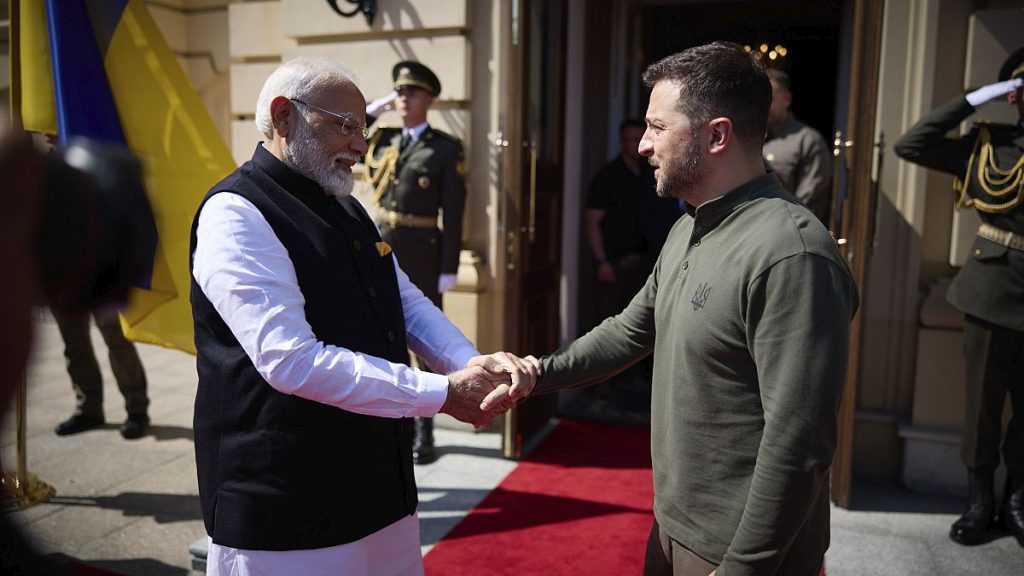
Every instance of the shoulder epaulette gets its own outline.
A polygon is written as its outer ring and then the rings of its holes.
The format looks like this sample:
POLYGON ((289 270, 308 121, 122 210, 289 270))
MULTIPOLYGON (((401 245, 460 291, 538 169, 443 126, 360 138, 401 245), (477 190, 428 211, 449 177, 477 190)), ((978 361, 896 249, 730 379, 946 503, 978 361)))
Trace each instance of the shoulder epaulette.
POLYGON ((461 147, 463 145, 461 140, 454 136, 436 128, 432 127, 430 128, 436 135, 445 139, 461 147))
POLYGON ((374 124, 371 128, 367 140, 368 143, 375 143, 380 140, 385 133, 396 131, 401 129, 399 127, 391 126, 385 126, 374 124))

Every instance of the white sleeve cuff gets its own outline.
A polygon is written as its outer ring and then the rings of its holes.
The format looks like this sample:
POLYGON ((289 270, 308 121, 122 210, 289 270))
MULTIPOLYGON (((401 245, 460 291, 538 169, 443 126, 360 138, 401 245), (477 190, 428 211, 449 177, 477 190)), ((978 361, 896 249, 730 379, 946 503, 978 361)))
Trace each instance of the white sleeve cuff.
POLYGON ((441 274, 438 279, 438 292, 443 293, 449 291, 457 285, 457 274, 441 274))
POLYGON ((437 415, 447 398, 448 386, 448 376, 423 371, 419 371, 419 392, 416 405, 411 416, 430 417, 437 415))

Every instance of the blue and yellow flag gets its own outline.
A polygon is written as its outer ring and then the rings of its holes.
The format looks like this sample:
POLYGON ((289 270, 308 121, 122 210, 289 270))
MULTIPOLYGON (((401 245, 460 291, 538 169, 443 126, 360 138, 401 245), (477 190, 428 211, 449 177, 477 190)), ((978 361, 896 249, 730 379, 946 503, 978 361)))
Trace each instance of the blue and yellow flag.
POLYGON ((62 143, 78 135, 126 145, 143 163, 146 187, 156 226, 158 240, 148 284, 133 290, 126 310, 121 313, 125 334, 131 339, 195 353, 189 294, 188 250, 191 221, 206 190, 235 168, 233 158, 199 98, 141 0, 16 0, 12 0, 12 64, 19 68, 12 90, 12 102, 25 130, 58 134, 62 143))

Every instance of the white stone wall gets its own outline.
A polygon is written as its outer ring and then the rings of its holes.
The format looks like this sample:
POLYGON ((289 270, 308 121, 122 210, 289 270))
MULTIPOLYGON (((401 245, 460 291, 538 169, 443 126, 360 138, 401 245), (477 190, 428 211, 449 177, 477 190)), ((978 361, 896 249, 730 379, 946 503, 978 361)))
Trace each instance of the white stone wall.
POLYGON ((229 143, 231 136, 231 119, 228 106, 229 90, 229 65, 230 61, 226 31, 228 19, 228 0, 174 0, 145 3, 151 15, 198 93, 222 137, 229 143))
MULTIPOLYGON (((379 9, 372 26, 360 15, 349 18, 336 15, 323 0, 273 0, 261 2, 231 3, 228 7, 226 41, 230 59, 228 115, 230 119, 230 148, 238 164, 250 158, 257 142, 262 139, 253 122, 257 96, 266 78, 282 61, 301 56, 329 57, 351 69, 367 101, 392 91, 391 68, 399 61, 411 59, 424 63, 437 74, 443 87, 427 117, 432 126, 462 139, 466 152, 468 198, 463 245, 482 257, 469 253, 465 261, 474 263, 459 275, 474 278, 473 286, 463 286, 445 298, 447 311, 481 349, 493 350, 499 348, 503 323, 499 270, 488 262, 496 226, 494 205, 499 202, 488 143, 498 119, 495 33, 499 0, 470 3, 463 0, 389 0, 376 3, 379 9), (471 58, 474 51, 488 57, 471 58), (474 95, 474 86, 482 93, 474 95)), ((399 125, 398 115, 388 111, 377 120, 380 125, 399 125)), ((356 190, 357 197, 366 198, 366 188, 356 190)), ((343 10, 353 7, 342 1, 343 10)))
MULTIPOLYGON (((237 161, 247 160, 260 136, 250 122, 259 90, 266 78, 280 62, 299 56, 318 56, 331 58, 351 69, 368 101, 391 91, 391 67, 400 60, 415 59, 429 66, 441 79, 442 91, 429 118, 431 124, 466 141, 468 134, 470 96, 468 86, 469 69, 468 8, 463 0, 413 0, 377 3, 379 10, 371 27, 361 14, 351 18, 340 17, 324 2, 305 0, 280 0, 229 5, 229 42, 231 62, 231 83, 232 149, 237 161)), ((378 120, 384 124, 397 124, 397 116, 386 114, 378 120)))

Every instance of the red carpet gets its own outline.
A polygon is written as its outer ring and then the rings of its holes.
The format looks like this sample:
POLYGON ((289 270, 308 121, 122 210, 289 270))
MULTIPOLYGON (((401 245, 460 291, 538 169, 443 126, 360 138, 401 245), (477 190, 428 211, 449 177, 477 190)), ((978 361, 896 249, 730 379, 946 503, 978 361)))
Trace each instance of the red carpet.
POLYGON ((575 575, 640 574, 646 542, 653 519, 652 510, 653 493, 648 430, 641 428, 567 420, 560 423, 525 460, 462 521, 425 556, 426 574, 439 576, 466 575, 480 576, 514 574, 575 575))
POLYGON ((124 576, 119 573, 96 567, 85 564, 78 561, 73 561, 68 565, 67 572, 68 576, 124 576))

